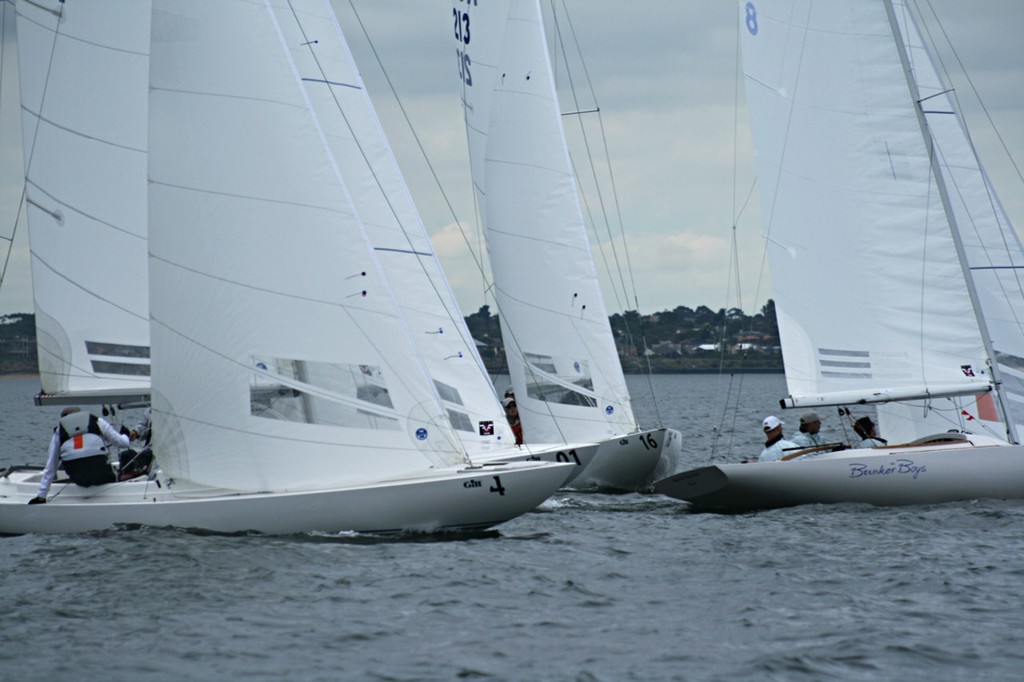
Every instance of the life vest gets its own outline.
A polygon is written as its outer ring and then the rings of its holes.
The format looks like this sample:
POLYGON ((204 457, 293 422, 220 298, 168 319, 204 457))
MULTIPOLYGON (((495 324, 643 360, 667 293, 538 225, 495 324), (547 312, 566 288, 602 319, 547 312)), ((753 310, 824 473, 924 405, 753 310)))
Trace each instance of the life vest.
POLYGON ((76 412, 61 417, 59 424, 60 456, 62 460, 73 460, 107 453, 106 443, 96 417, 88 412, 76 412))

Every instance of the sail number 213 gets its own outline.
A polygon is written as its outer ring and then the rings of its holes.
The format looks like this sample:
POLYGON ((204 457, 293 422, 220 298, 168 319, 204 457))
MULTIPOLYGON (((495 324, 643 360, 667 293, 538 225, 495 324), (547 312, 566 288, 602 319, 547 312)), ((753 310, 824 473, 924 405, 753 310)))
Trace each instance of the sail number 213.
MULTIPOLYGON (((463 11, 458 7, 452 7, 454 36, 460 46, 457 50, 458 65, 460 78, 466 86, 472 86, 471 66, 472 62, 469 54, 462 46, 471 44, 471 26, 470 15, 468 11, 463 11)), ((479 0, 458 0, 459 4, 464 4, 468 7, 477 5, 479 0)))

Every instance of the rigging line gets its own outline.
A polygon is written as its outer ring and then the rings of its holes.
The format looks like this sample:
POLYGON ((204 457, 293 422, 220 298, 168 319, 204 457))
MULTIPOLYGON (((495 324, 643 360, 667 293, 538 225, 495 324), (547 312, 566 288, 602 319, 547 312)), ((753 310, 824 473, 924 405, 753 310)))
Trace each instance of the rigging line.
MULTIPOLYGON (((421 351, 416 343, 389 281, 384 272, 380 261, 374 255, 375 270, 383 283, 390 303, 388 308, 392 310, 394 315, 404 332, 410 348, 416 357, 428 390, 433 397, 432 403, 443 412, 436 414, 437 420, 443 420, 446 416, 444 404, 431 378, 421 351)), ((380 179, 369 159, 352 125, 341 104, 337 93, 334 89, 330 89, 331 98, 357 146, 369 171, 381 192, 398 225, 410 246, 412 245, 409 235, 398 216, 394 206, 384 189, 380 179)), ((306 47, 313 62, 325 82, 331 82, 314 48, 319 43, 310 38, 292 2, 288 1, 288 7, 291 12, 294 23, 302 35, 303 42, 302 46, 306 47)), ((444 441, 461 457, 468 459, 468 454, 461 440, 452 428, 446 428, 441 424, 446 423, 451 427, 450 422, 439 421, 437 425, 444 441)), ((411 395, 416 395, 417 391, 412 390, 410 386, 401 373, 394 368, 383 354, 380 354, 382 364, 390 369, 396 383, 406 389, 411 395)), ((357 324, 349 307, 324 300, 320 302, 345 310, 345 315, 351 320, 356 329, 360 331, 365 339, 369 340, 367 333, 357 324)), ((360 223, 360 229, 367 246, 372 249, 374 245, 365 231, 365 225, 359 215, 356 207, 348 196, 348 204, 352 209, 360 223)), ((318 128, 320 123, 304 85, 303 89, 311 115, 317 120, 318 128)), ((343 188, 345 187, 345 182, 340 169, 335 165, 336 171, 343 188)), ((435 293, 438 293, 431 277, 427 274, 435 293)), ((344 37, 340 37, 341 45, 347 49, 344 37)), ((332 26, 340 34, 340 29, 335 21, 332 26)), ((353 12, 358 20, 358 14, 353 6, 353 12)), ((328 144, 327 152, 333 156, 328 144)), ((369 108, 372 112, 372 103, 368 103, 369 108)), ((378 122, 378 131, 383 138, 383 132, 379 130, 378 122)), ((446 312, 451 315, 445 305, 446 312)), ((348 61, 352 62, 350 54, 348 61)), ((421 261, 420 266, 425 267, 421 261)), ((279 294, 283 292, 272 292, 279 294)), ((438 295, 440 300, 444 300, 438 295)), ((295 65, 297 75, 297 66, 295 65)))
MULTIPOLYGON (((31 153, 24 160, 24 174, 22 178, 22 189, 11 237, 11 247, 7 252, 0 275, 0 285, 5 280, 13 248, 13 240, 17 233, 18 226, 21 222, 27 199, 27 188, 40 128, 41 115, 45 108, 54 61, 59 33, 60 23, 59 19, 62 13, 62 9, 55 12, 29 0, 30 4, 53 13, 58 19, 57 24, 53 31, 53 38, 39 102, 39 115, 35 117, 35 128, 32 133, 31 153)), ((23 156, 25 151, 23 144, 22 149, 23 156)), ((32 255, 30 250, 30 260, 32 255)), ((79 286, 76 282, 74 286, 79 286)))
MULTIPOLYGON (((391 78, 381 59, 374 42, 368 32, 364 23, 355 7, 354 0, 349 0, 349 4, 360 28, 394 99, 429 171, 466 245, 473 257, 474 263, 483 278, 485 291, 488 285, 484 267, 482 263, 482 250, 479 255, 466 233, 444 189, 437 173, 412 122, 407 110, 399 96, 391 78)), ((483 240, 478 238, 478 245, 482 249, 483 240)), ((473 191, 474 205, 476 205, 476 195, 473 191)))
MULTIPOLYGON (((461 340, 460 354, 467 356, 479 369, 485 378, 486 372, 478 351, 439 262, 434 253, 430 241, 408 189, 398 170, 399 180, 414 213, 414 218, 431 250, 430 261, 435 267, 428 271, 427 259, 416 258, 417 264, 456 332, 455 338, 461 340)), ((386 203, 412 252, 418 251, 406 226, 399 217, 398 212, 368 156, 348 117, 343 110, 336 94, 331 90, 335 103, 386 203)), ((350 7, 375 58, 405 118, 407 124, 440 188, 440 184, 400 99, 358 12, 350 0, 350 7)), ((444 401, 432 379, 427 361, 418 343, 411 336, 410 341, 419 359, 424 372, 431 380, 429 386, 440 406, 444 407, 444 401)), ((450 432, 455 439, 451 447, 468 458, 467 447, 452 427, 450 432)), ((380 123, 373 111, 373 120, 382 139, 390 152, 390 145, 380 127, 380 123)), ((407 327, 404 313, 401 318, 403 325, 407 327)), ((397 163, 391 156, 392 160, 397 171, 397 163)), ((401 312, 401 307, 396 300, 395 304, 401 312)), ((317 66, 323 71, 318 59, 317 66)), ((372 102, 368 106, 372 109, 372 102)))
MULTIPOLYGON (((1024 177, 992 117, 960 57, 946 31, 943 23, 939 20, 934 8, 929 0, 923 0, 928 7, 953 55, 978 104, 984 113, 1009 162, 1020 180, 1024 183, 1024 177)), ((925 30, 931 40, 931 33, 929 27, 925 26, 925 30)), ((937 55, 936 57, 945 70, 941 57, 937 55)), ((918 0, 914 0, 915 7, 919 7, 918 0)), ((918 12, 923 18, 923 12, 918 8, 918 12)), ((966 122, 962 124, 966 127, 966 122)))
MULTIPOLYGON (((624 295, 628 294, 621 264, 618 257, 618 250, 614 248, 615 239, 611 231, 611 223, 605 201, 597 173, 593 150, 582 117, 577 117, 578 122, 597 196, 601 215, 607 231, 612 257, 622 290, 624 295)), ((579 56, 588 90, 596 104, 596 95, 584 61, 582 51, 564 0, 562 0, 562 9, 575 52, 579 56)), ((552 6, 554 27, 556 33, 562 46, 563 61, 566 67, 566 76, 576 109, 581 108, 576 87, 568 61, 568 56, 565 47, 566 43, 562 35, 561 26, 552 6)), ((619 226, 620 232, 624 233, 620 221, 619 226)), ((598 246, 603 251, 600 240, 598 240, 598 246)), ((600 122, 601 117, 599 112, 598 118, 600 122)), ((596 234, 596 224, 594 228, 596 234)))
MULTIPOLYGON (((22 174, 21 192, 10 237, 4 235, 2 239, 9 243, 0 272, 0 290, 6 278, 12 254, 15 249, 15 240, 18 234, 18 227, 21 223, 26 195, 26 184, 22 174)), ((4 32, 12 32, 16 29, 8 27, 8 22, 16 21, 16 10, 13 0, 4 0, 0 28, 4 32)), ((5 59, 6 51, 2 42, 0 42, 0 75, 8 65, 5 59)), ((0 77, 0 97, 4 91, 4 84, 10 82, 0 77)), ((15 95, 20 103, 20 93, 16 90, 15 95)), ((15 112, 16 123, 20 116, 20 112, 15 112)), ((23 148, 23 141, 18 143, 23 148)))
MULTIPOLYGON (((616 303, 616 307, 620 312, 628 306, 628 300, 620 299, 620 293, 612 276, 612 271, 604 245, 597 232, 597 222, 588 195, 580 179, 581 177, 576 161, 572 154, 568 154, 573 176, 578 192, 579 197, 589 220, 589 225, 594 231, 595 244, 600 255, 604 270, 608 275, 613 288, 613 293, 616 303)), ((551 7, 554 26, 554 33, 561 40, 553 0, 551 7)), ((563 49, 552 54, 561 54, 567 73, 569 69, 566 53, 563 49)), ((600 188, 596 180, 596 171, 593 175, 599 196, 600 196, 600 188)), ((582 131, 584 123, 581 119, 579 124, 582 131)), ((572 93, 575 101, 576 92, 573 88, 572 93)), ((625 298, 626 292, 623 288, 622 294, 625 298)), ((578 109, 579 104, 577 100, 575 103, 578 109)), ((593 161, 591 167, 593 171, 593 161)))
MULTIPOLYGON (((603 153, 606 160, 613 205, 622 241, 626 272, 630 283, 628 287, 611 231, 611 226, 597 174, 585 125, 581 117, 578 119, 593 176, 615 266, 624 301, 620 301, 618 289, 613 278, 609 277, 613 285, 613 291, 619 309, 624 312, 629 304, 629 295, 631 291, 634 306, 639 313, 638 291, 631 263, 621 207, 617 194, 617 189, 600 106, 595 106, 603 149, 603 153)), ((580 59, 580 63, 589 92, 596 105, 596 94, 570 14, 564 0, 562 0, 562 9, 575 51, 580 59)), ((552 13, 556 33, 562 46, 563 61, 576 109, 581 109, 564 45, 565 43, 553 2, 552 13)), ((644 359, 647 364, 647 371, 643 372, 651 395, 655 395, 650 357, 645 354, 644 359)), ((607 272, 611 272, 602 242, 598 239, 598 247, 607 272)), ((658 424, 664 424, 658 400, 653 400, 658 424)), ((640 327, 639 334, 646 350, 646 342, 642 316, 638 316, 640 327)), ((627 336, 629 332, 626 316, 621 315, 627 336)), ((596 236, 596 223, 592 220, 596 236)))
MULTIPOLYGON (((1000 218, 998 201, 990 190, 990 186, 981 167, 980 162, 975 154, 978 172, 985 187, 989 206, 993 210, 989 216, 980 216, 978 221, 969 210, 965 218, 974 232, 976 241, 989 264, 985 266, 972 266, 968 258, 968 271, 981 271, 1010 270, 1017 285, 1015 291, 1004 285, 1004 279, 996 276, 995 281, 1004 299, 1019 298, 1024 292, 1024 283, 1022 283, 1020 270, 1024 269, 1024 264, 1016 265, 1012 263, 1015 249, 1010 243, 1005 230, 1001 229, 1003 222, 1000 218), (1003 246, 1001 251, 989 248, 979 228, 979 220, 983 221, 987 217, 991 217, 1003 246), (994 265, 995 257, 1005 257, 1009 259, 1010 265, 994 265)), ((1018 315, 1017 306, 1009 305, 1007 307, 1013 317, 1017 330, 1024 330, 1024 326, 1018 315)), ((952 182, 952 188, 966 208, 968 202, 959 183, 952 182)), ((944 156, 942 149, 935 143, 936 151, 940 158, 940 164, 947 169, 952 166, 943 162, 944 156)))
MULTIPOLYGON (((329 88, 329 92, 337 110, 345 124, 362 157, 371 176, 380 190, 381 195, 412 253, 417 253, 412 237, 399 216, 398 211, 368 155, 360 138, 356 132, 334 88, 329 88)), ((345 83, 339 83, 329 79, 315 48, 319 43, 308 35, 292 3, 289 3, 296 24, 303 35, 303 46, 307 47, 310 55, 323 79, 302 78, 305 82, 337 85, 358 90, 363 90, 361 86, 345 83)), ((445 302, 445 298, 438 289, 435 280, 428 271, 424 262, 417 258, 417 263, 451 320, 452 314, 445 302)), ((377 129, 382 139, 385 137, 378 124, 377 129)), ((367 103, 372 114, 372 102, 367 103)), ((464 337, 462 343, 468 343, 464 337)))
MULTIPOLYGON (((986 191, 993 218, 998 226, 1002 227, 1001 215, 1007 222, 1009 219, 1002 207, 983 168, 972 138, 970 136, 967 122, 961 113, 963 109, 955 89, 949 88, 946 92, 951 92, 955 107, 954 114, 964 130, 967 144, 973 156, 986 191)), ((959 56, 941 21, 931 4, 926 0, 926 4, 945 41, 953 55, 961 73, 970 86, 972 93, 985 115, 991 129, 999 140, 1008 160, 1020 178, 1021 173, 1007 147, 984 103, 959 56)), ((998 229, 1004 248, 1004 253, 1009 254, 1014 250, 1008 239, 1007 230, 998 229)), ((919 5, 915 4, 922 19, 922 26, 932 46, 937 45, 929 26, 923 22, 923 14, 919 5)), ((937 49, 932 49, 942 73, 949 73, 937 49)), ((1024 292, 1024 285, 1019 274, 1015 272, 1014 277, 1017 284, 1017 293, 1024 292)), ((977 229, 973 216, 969 216, 976 233, 977 229)), ((1000 288, 1005 294, 1007 290, 999 279, 1000 288)), ((978 241, 984 246, 984 241, 979 237, 978 241)), ((986 247, 985 252, 987 257, 989 251, 986 247)), ((958 192, 961 190, 954 184, 958 192)), ((1022 326, 1018 320, 1018 327, 1022 326)), ((1014 229, 1010 224, 1010 230, 1014 229)))

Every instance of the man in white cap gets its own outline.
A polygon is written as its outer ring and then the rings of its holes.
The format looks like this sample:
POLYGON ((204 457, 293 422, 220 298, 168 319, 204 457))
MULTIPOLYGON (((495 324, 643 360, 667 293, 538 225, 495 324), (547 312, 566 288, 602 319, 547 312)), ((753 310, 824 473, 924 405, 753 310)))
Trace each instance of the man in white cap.
POLYGON ((799 433, 793 437, 792 442, 799 446, 807 448, 823 445, 823 439, 819 434, 821 423, 821 419, 814 411, 808 411, 801 415, 799 422, 800 422, 799 433))
POLYGON ((777 461, 790 452, 800 449, 800 446, 788 440, 784 439, 782 431, 783 422, 774 416, 768 416, 763 421, 763 429, 766 438, 765 447, 759 457, 759 461, 764 462, 777 461))

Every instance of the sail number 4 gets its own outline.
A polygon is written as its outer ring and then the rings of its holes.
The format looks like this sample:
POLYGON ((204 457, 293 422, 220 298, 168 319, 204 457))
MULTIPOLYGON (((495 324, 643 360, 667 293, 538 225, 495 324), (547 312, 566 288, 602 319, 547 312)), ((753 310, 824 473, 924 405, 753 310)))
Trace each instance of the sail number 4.
MULTIPOLYGON (((500 476, 493 476, 494 481, 494 485, 489 487, 489 492, 496 493, 504 497, 506 489, 502 484, 500 480, 500 476)), ((483 487, 483 483, 480 480, 472 479, 467 481, 463 482, 463 488, 479 488, 483 487)))

